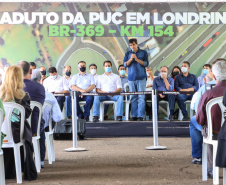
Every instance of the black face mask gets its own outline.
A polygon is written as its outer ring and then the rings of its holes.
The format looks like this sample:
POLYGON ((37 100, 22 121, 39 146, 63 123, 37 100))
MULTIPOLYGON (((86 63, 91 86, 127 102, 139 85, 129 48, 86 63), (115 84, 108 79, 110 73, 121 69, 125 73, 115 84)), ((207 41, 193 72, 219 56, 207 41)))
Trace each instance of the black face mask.
POLYGON ((86 71, 86 67, 81 67, 80 70, 81 72, 85 72, 86 71))
POLYGON ((174 77, 175 76, 179 75, 179 72, 177 71, 175 72, 173 72, 174 77))
POLYGON ((66 76, 69 76, 70 78, 71 72, 70 71, 66 71, 66 76))
POLYGON ((46 75, 46 71, 41 71, 42 76, 43 75, 46 75))

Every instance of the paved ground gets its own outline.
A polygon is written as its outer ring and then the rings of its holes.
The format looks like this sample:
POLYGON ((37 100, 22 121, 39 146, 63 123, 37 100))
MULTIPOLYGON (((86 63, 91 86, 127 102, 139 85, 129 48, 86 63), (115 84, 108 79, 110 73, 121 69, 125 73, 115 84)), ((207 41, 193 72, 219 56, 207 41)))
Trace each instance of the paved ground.
MULTIPOLYGON (((152 145, 152 138, 114 138, 88 139, 84 141, 79 141, 79 146, 87 148, 89 151, 77 153, 70 153, 64 152, 64 149, 72 146, 72 141, 55 141, 56 155, 56 162, 49 166, 46 161, 45 167, 38 176, 38 180, 29 182, 23 180, 23 184, 41 184, 45 185, 78 184, 96 185, 107 184, 129 184, 164 184, 181 185, 212 184, 212 180, 208 180, 207 182, 202 182, 201 171, 201 165, 195 165, 191 163, 191 149, 190 138, 160 138, 159 143, 168 147, 167 150, 155 151, 146 151, 144 147, 152 145)), ((5 184, 16 184, 16 180, 7 180, 5 184)), ((221 177, 220 182, 222 185, 222 179, 221 177)))

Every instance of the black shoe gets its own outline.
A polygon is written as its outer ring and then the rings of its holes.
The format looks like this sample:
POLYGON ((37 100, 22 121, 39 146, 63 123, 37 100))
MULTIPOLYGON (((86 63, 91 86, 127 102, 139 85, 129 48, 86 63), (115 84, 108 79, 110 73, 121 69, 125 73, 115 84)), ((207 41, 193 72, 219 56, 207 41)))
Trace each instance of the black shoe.
POLYGON ((41 165, 41 168, 44 168, 44 165, 41 165))
POLYGON ((129 119, 131 120, 129 121, 137 121, 137 117, 133 117, 129 119))
POLYGON ((184 116, 182 120, 183 121, 189 121, 190 120, 188 116, 184 116))
POLYGON ((138 121, 143 121, 143 118, 142 117, 138 117, 137 120, 138 121))
POLYGON ((104 120, 108 119, 108 115, 104 115, 104 120))
POLYGON ((208 178, 213 179, 213 171, 208 171, 208 178))
POLYGON ((122 116, 117 116, 116 121, 122 121, 122 116))
POLYGON ((73 118, 70 116, 69 115, 67 119, 71 120, 73 118))
POLYGON ((193 164, 202 164, 202 158, 194 158, 192 161, 193 164))
POLYGON ((174 119, 173 115, 170 115, 169 117, 169 121, 174 121, 174 119))
POLYGON ((87 121, 85 122, 89 122, 89 117, 84 119, 87 121))
POLYGON ((99 121, 99 117, 98 116, 94 116, 93 118, 93 122, 98 122, 99 121))

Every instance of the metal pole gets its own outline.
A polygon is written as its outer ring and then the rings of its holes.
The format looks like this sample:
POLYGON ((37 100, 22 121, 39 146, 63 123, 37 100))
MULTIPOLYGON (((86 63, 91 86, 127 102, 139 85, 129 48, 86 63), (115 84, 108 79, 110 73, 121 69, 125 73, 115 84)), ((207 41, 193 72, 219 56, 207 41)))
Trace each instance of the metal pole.
POLYGON ((153 135, 154 145, 152 146, 146 147, 147 150, 156 150, 165 149, 168 147, 164 146, 159 146, 158 143, 158 114, 157 109, 158 111, 157 106, 157 92, 156 90, 152 90, 152 107, 153 123, 153 135))

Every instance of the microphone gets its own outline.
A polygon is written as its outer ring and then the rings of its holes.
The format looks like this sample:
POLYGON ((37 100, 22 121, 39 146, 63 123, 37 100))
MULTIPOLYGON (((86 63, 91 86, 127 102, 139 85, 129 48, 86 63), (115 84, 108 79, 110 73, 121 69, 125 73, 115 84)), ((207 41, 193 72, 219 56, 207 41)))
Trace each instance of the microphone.
POLYGON ((132 48, 132 53, 134 53, 134 50, 132 48))

